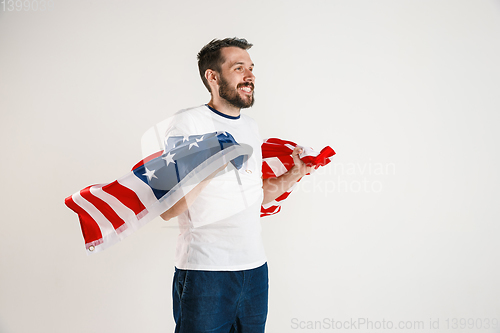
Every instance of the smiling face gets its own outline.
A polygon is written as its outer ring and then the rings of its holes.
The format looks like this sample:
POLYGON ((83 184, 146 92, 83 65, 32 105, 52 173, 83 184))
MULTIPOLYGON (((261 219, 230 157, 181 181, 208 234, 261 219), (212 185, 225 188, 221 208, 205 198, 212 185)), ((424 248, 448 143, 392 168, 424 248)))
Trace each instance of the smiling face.
POLYGON ((220 79, 218 93, 221 98, 231 105, 237 108, 247 108, 252 106, 254 102, 254 87, 255 77, 252 72, 254 65, 247 51, 237 47, 226 47, 221 50, 221 54, 224 60, 219 77, 220 79))

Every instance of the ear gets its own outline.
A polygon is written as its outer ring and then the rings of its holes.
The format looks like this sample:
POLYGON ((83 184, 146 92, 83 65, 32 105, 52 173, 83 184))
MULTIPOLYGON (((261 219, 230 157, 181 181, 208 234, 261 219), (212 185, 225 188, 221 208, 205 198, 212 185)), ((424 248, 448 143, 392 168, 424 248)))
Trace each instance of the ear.
POLYGON ((206 80, 210 83, 212 82, 217 83, 218 79, 218 77, 217 72, 211 69, 207 69, 205 72, 205 76, 206 80))
POLYGON ((218 83, 219 79, 218 74, 216 71, 209 69, 208 68, 205 72, 205 77, 208 83, 211 88, 210 89, 211 92, 217 91, 218 83))

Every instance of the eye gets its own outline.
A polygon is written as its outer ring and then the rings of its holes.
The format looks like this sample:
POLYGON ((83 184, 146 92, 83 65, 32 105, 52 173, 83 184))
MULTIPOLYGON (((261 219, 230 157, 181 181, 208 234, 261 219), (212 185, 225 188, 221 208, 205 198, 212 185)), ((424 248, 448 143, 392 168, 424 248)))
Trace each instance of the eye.
POLYGON ((239 66, 241 67, 238 67, 234 70, 241 72, 243 69, 243 67, 239 66))

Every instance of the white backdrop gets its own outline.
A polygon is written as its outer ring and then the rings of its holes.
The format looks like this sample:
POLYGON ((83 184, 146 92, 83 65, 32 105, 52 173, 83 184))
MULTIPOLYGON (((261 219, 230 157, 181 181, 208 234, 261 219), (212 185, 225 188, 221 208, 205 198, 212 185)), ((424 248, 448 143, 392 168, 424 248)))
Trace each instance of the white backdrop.
POLYGON ((280 137, 320 149, 328 144, 338 151, 333 163, 304 180, 278 215, 261 220, 270 270, 270 307, 267 332, 283 332, 364 331, 385 331, 383 327, 412 332, 500 332, 492 326, 500 319, 500 230, 499 157, 500 93, 500 1, 346 1, 323 0, 303 1, 72 1, 54 0, 52 10, 17 9, 8 1, 0 3, 1 208, 0 239, 0 333, 173 332, 170 294, 176 231, 175 222, 154 221, 124 241, 95 256, 86 257, 77 216, 63 205, 65 197, 88 185, 112 181, 123 174, 141 158, 140 137, 150 127, 182 108, 204 104, 210 99, 197 73, 196 52, 212 38, 243 37, 256 45, 249 51, 256 66, 256 105, 245 112, 258 121, 263 137, 280 137))

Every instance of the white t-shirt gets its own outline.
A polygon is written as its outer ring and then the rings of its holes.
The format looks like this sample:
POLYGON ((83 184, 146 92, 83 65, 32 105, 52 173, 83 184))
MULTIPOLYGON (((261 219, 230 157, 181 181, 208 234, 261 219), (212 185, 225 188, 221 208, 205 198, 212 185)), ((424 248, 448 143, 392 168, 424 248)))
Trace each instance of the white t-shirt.
POLYGON ((220 131, 229 132, 238 143, 242 143, 252 146, 253 153, 240 169, 236 170, 231 164, 210 181, 185 213, 178 217, 180 232, 177 243, 175 266, 180 269, 230 271, 257 268, 266 262, 266 258, 261 235, 260 212, 263 196, 261 172, 262 163, 261 146, 262 142, 256 122, 248 116, 230 117, 215 110, 206 105, 179 111, 174 115, 171 125, 167 130, 166 137, 181 135, 200 135, 220 131))

